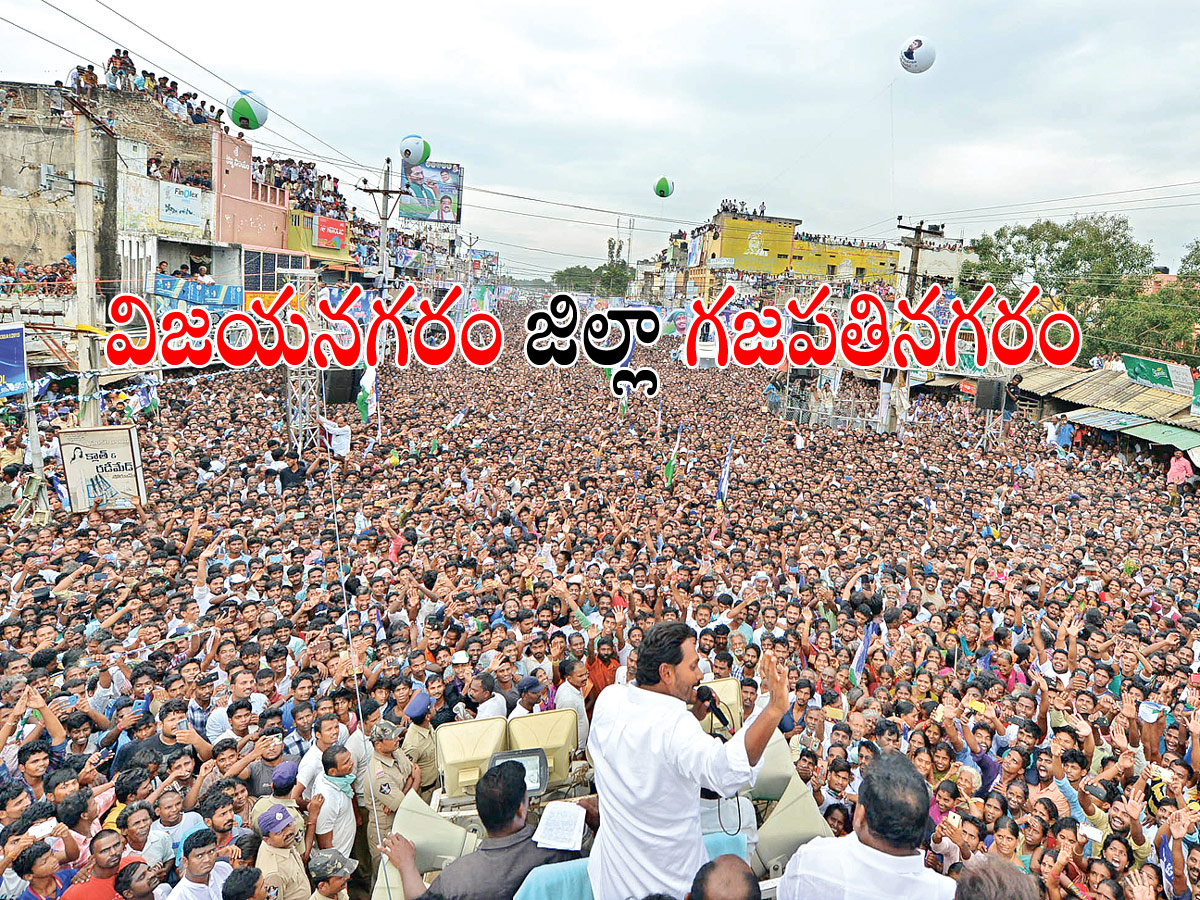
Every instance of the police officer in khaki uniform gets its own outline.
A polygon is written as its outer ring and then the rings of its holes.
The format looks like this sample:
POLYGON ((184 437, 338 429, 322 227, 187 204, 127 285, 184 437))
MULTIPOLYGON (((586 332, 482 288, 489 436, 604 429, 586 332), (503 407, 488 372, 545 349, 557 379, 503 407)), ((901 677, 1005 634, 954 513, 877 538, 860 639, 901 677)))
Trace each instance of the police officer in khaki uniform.
POLYGON ((410 719, 411 723, 403 742, 403 750, 411 762, 420 769, 420 795, 426 803, 430 803, 438 778, 436 751, 433 730, 428 721, 432 700, 424 691, 416 694, 405 708, 404 715, 410 719))
POLYGON ((297 823, 292 814, 281 804, 274 804, 258 817, 257 824, 263 836, 255 865, 260 869, 270 900, 308 900, 311 894, 304 862, 296 845, 297 823))
POLYGON ((401 727, 393 722, 383 720, 375 725, 370 735, 373 751, 368 762, 368 776, 366 785, 371 797, 364 808, 372 871, 377 871, 380 859, 379 844, 391 831, 395 814, 405 793, 419 783, 420 771, 399 748, 401 744, 401 727))

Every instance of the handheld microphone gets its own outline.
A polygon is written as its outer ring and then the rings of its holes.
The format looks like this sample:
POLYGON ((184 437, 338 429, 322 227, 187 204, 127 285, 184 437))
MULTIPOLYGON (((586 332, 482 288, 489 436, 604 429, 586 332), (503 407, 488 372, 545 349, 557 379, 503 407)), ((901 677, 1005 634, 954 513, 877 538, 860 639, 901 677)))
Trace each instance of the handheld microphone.
POLYGON ((711 688, 705 685, 702 685, 696 689, 696 697, 698 701, 705 703, 711 713, 727 730, 730 726, 729 720, 720 708, 719 702, 713 692, 711 688))

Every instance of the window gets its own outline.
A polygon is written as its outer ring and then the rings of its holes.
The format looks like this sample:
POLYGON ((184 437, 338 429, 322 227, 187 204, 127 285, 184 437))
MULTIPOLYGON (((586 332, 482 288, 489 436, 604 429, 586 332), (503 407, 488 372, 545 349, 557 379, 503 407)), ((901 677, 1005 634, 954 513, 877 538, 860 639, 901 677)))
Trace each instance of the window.
POLYGON ((290 254, 253 251, 246 250, 244 257, 244 289, 249 292, 277 292, 286 285, 286 276, 277 274, 277 270, 282 269, 304 268, 304 257, 290 254))
POLYGON ((827 265, 826 270, 827 268, 826 275, 831 278, 836 277, 837 273, 837 267, 833 265, 827 265))
POLYGON ((855 267, 855 278, 860 279, 864 278, 866 274, 865 268, 861 267, 855 267))

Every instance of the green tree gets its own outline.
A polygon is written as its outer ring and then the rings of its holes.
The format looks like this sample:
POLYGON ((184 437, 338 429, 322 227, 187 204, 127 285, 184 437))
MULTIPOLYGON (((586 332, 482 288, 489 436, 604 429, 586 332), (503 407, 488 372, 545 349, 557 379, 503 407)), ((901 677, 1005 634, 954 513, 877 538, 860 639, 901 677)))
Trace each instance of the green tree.
POLYGON ((1086 359, 1098 353, 1112 352, 1156 356, 1193 365, 1200 364, 1200 348, 1197 329, 1200 318, 1200 285, 1195 282, 1181 282, 1166 286, 1153 293, 1146 293, 1143 280, 1129 278, 1118 286, 1115 291, 1092 308, 1086 321, 1082 320, 1084 340, 1081 356, 1086 359))
POLYGON ((594 273, 596 277, 595 293, 600 296, 609 297, 624 296, 634 276, 634 271, 624 260, 616 259, 596 268, 594 273))
POLYGON ((624 242, 610 237, 607 244, 607 262, 593 269, 583 266, 572 266, 555 272, 553 278, 555 286, 561 290, 590 293, 603 297, 623 296, 627 291, 635 275, 635 271, 622 257, 624 242))
POLYGON ((593 292, 596 279, 594 271, 586 266, 578 265, 556 271, 553 276, 554 286, 560 290, 587 293, 593 292))
MULTIPOLYGON (((1029 313, 1035 322, 1055 308, 1073 314, 1084 330, 1083 357, 1107 350, 1121 351, 1116 342, 1125 341, 1124 352, 1130 352, 1129 344, 1164 346, 1153 339, 1155 329, 1175 335, 1175 329, 1156 319, 1154 327, 1143 333, 1136 315, 1137 304, 1126 302, 1124 309, 1113 308, 1136 297, 1141 303, 1154 262, 1153 244, 1138 242, 1126 216, 1095 214, 1060 222, 1042 219, 1030 224, 1006 226, 971 241, 979 260, 965 262, 960 276, 960 293, 972 296, 989 281, 1003 297, 1014 303, 1035 283, 1042 287, 1043 299, 1029 313)), ((1162 300, 1155 307, 1165 313, 1162 300)))
POLYGON ((1185 246, 1185 253, 1180 262, 1178 273, 1181 277, 1195 277, 1200 276, 1200 239, 1195 239, 1185 246))
POLYGON ((1074 218, 1067 222, 1040 220, 1028 225, 1006 226, 974 240, 972 245, 979 259, 964 263, 960 281, 966 291, 973 293, 990 281, 1002 295, 1015 300, 1036 282, 1048 296, 1056 297, 1086 281, 1088 295, 1102 297, 1115 292, 1126 276, 1148 276, 1154 261, 1152 244, 1137 242, 1126 216, 1097 214, 1074 218))

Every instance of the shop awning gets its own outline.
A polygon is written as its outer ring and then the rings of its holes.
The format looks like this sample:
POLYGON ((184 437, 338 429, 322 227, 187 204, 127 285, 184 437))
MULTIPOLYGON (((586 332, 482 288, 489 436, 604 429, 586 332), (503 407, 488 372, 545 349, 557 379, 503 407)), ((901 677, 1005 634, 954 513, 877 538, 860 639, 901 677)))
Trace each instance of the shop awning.
POLYGON ((1154 422, 1148 424, 1144 424, 1122 429, 1123 433, 1155 443, 1174 446, 1183 450, 1191 450, 1200 447, 1200 432, 1154 422))
POLYGON ((928 387, 953 387, 958 384, 963 380, 963 376, 945 375, 940 375, 925 383, 923 386, 928 387))
POLYGON ((1072 422, 1078 424, 1110 431, 1122 431, 1153 422, 1151 418, 1092 407, 1083 407, 1067 414, 1067 419, 1072 422))

